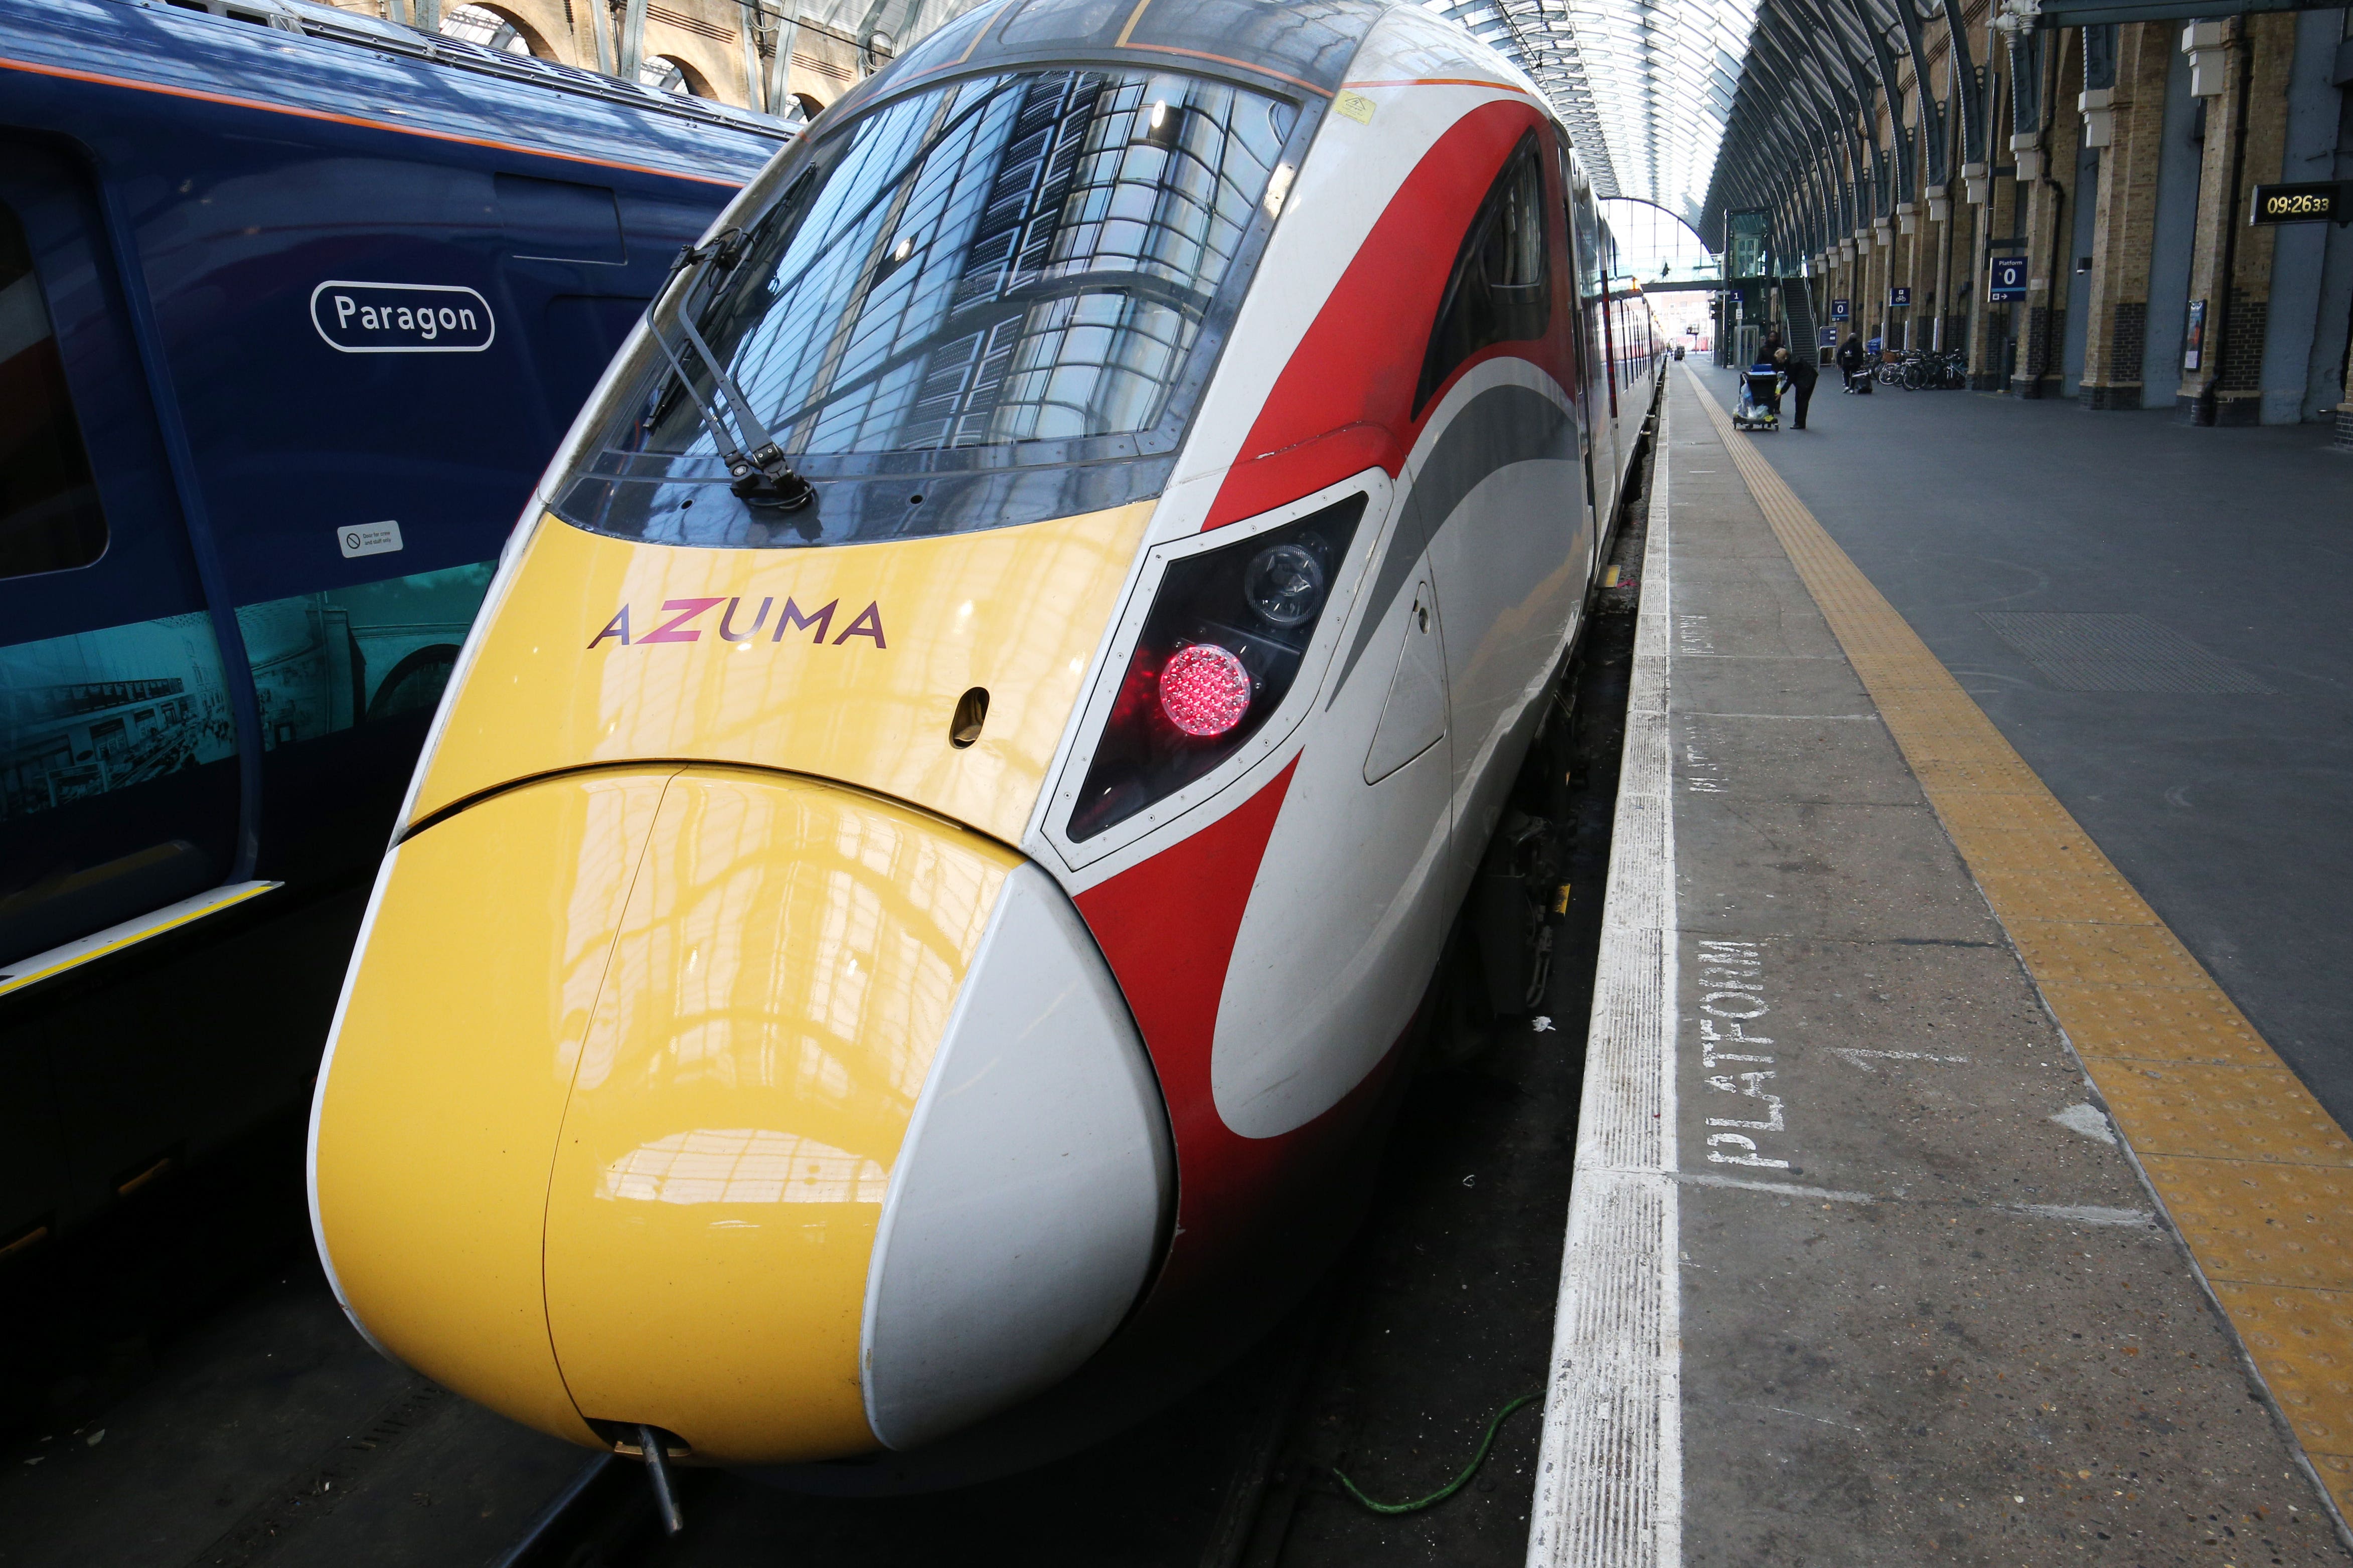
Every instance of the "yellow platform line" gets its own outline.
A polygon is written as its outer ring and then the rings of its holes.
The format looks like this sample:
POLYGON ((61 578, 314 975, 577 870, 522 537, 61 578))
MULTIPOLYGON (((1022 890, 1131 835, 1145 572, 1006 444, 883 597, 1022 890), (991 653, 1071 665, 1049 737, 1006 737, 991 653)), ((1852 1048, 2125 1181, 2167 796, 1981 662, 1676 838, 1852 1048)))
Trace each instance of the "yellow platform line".
POLYGON ((2341 1512, 2353 1516, 2353 1143, 1905 621, 1832 540, 1747 437, 1736 434, 1714 397, 1694 387, 1758 506, 1836 636, 1968 868, 2085 1068, 2341 1512))

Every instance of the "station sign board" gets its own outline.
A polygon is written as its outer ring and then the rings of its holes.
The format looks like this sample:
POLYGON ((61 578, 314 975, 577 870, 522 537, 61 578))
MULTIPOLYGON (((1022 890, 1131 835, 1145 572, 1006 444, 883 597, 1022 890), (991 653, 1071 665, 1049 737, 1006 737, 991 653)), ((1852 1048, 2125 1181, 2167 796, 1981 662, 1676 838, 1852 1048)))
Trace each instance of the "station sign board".
POLYGON ((1907 286, 1891 286, 1889 301, 1890 307, 1908 307, 1911 303, 1911 289, 1907 286))
POLYGON ((1841 321, 1851 320, 1851 301, 1846 299, 1834 299, 1831 302, 1831 315, 1832 320, 1841 321))
POLYGON ((2353 222, 2353 202, 2349 202, 2346 183, 2327 181, 2260 184, 2254 188, 2250 218, 2251 226, 2266 226, 2293 223, 2332 221, 2340 225, 2353 222))
POLYGON ((1835 328, 1826 326, 1818 329, 1818 346, 1821 348, 1834 348, 1837 343, 1837 332, 1835 328))
POLYGON ((1995 301, 2022 300, 2026 298, 2029 258, 2013 256, 1989 258, 1989 300, 1995 301))

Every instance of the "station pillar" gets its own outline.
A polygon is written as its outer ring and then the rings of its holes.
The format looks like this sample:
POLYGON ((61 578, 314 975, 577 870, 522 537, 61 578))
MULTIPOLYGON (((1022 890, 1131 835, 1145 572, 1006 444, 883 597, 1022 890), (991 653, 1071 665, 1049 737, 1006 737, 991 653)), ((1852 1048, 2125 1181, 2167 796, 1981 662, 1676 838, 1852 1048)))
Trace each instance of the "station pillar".
POLYGON ((1990 167, 1985 181, 1985 198, 1978 206, 1978 243, 1972 248, 1972 298, 1976 302, 1969 315, 1967 347, 1969 367, 1968 388, 1978 391, 2000 391, 2007 385, 2006 356, 2009 339, 2009 313, 2017 307, 1989 299, 1991 239, 2014 235, 2020 224, 2019 211, 2023 205, 2010 169, 1990 167))
POLYGON ((1864 313, 1865 339, 1878 337, 1883 352, 1892 345, 1886 300, 1889 283, 1889 222, 1876 221, 1867 227, 1868 239, 1862 290, 1856 307, 1864 313))
MULTIPOLYGON (((1833 300, 1843 298, 1849 301, 1850 314, 1847 321, 1831 322, 1837 329, 1841 342, 1853 325, 1852 314, 1854 295, 1853 272, 1853 249, 1850 236, 1833 247, 1833 256, 1831 293, 1833 300)), ((1831 321, 1830 313, 1826 311, 1824 320, 1831 321)))
POLYGON ((2192 425, 2252 425, 2261 422, 2261 368, 2268 319, 2274 234, 2267 227, 2252 227, 2244 220, 2249 193, 2255 184, 2280 179, 2285 132, 2284 102, 2294 50, 2295 16, 2284 12, 2190 24, 2181 30, 2181 47, 2193 58, 2192 91, 2206 99, 2205 133, 2189 294, 2198 364, 2185 367, 2176 407, 2192 425))
POLYGON ((2100 101, 2088 90, 2083 100, 2094 146, 2104 145, 2095 197, 2084 358, 2078 401, 2087 410, 2138 409, 2141 405, 2150 276, 2168 79, 2179 31, 2174 24, 2123 23, 2118 29, 2116 82, 2100 101))
POLYGON ((1941 352, 1957 345, 1958 338, 1953 317, 1955 246, 1963 209, 1957 209, 1948 197, 1948 186, 1927 186, 1927 238, 1929 261, 1923 274, 1934 279, 1929 304, 1932 312, 1926 345, 1941 352))
POLYGON ((2348 352, 2343 369, 2343 385, 2344 397, 2335 410, 2335 433, 2333 444, 2339 449, 2353 452, 2353 344, 2348 344, 2348 352))
POLYGON ((1918 300, 1916 258, 1921 229, 1915 203, 1898 203, 1894 221, 1893 237, 1888 248, 1888 273, 1885 303, 1889 324, 1889 347, 1906 349, 1920 346, 1912 331, 1918 300), (1899 308, 1893 303, 1894 289, 1905 288, 1915 303, 1899 308))

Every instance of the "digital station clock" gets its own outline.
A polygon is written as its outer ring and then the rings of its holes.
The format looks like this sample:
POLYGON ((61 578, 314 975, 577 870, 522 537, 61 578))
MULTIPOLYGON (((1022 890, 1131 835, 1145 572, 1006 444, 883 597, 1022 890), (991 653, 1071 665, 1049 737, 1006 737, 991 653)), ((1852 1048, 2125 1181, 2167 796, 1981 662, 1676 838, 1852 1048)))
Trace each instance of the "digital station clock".
POLYGON ((2250 223, 2258 226, 2294 223, 2332 221, 2341 224, 2353 220, 2353 205, 2348 205, 2346 185, 2339 182, 2309 182, 2257 185, 2254 189, 2250 223))

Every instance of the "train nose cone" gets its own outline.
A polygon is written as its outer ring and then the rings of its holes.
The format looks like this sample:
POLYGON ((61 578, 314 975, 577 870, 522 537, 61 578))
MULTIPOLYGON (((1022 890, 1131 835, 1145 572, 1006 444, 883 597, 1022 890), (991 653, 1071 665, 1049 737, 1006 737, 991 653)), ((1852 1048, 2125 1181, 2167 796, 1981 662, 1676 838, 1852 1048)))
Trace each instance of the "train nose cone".
POLYGON ((353 1318, 401 1360, 517 1418, 584 1442, 607 1424, 665 1427, 713 1461, 769 1464, 839 1456, 937 1436, 1060 1378, 1109 1337, 1155 1260, 1171 1179, 1158 1090, 1106 969, 1057 887, 1000 846, 870 796, 773 774, 704 768, 559 777, 503 793, 404 844, 379 890, 313 1117, 313 1194, 322 1248, 353 1318))

